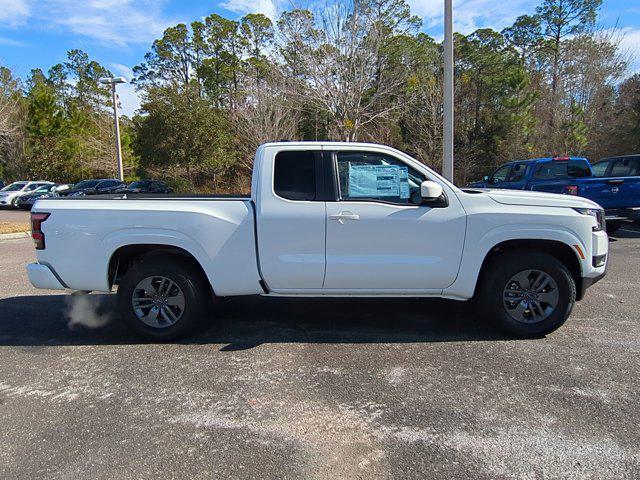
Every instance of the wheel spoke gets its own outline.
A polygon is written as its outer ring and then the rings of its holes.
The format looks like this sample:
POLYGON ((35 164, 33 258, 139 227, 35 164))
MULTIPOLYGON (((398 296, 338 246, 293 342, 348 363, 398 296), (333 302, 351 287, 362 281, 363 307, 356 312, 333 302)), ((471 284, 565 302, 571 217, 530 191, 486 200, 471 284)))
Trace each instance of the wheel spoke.
POLYGON ((164 314, 168 321, 173 322, 173 323, 177 321, 177 317, 171 309, 171 308, 167 306, 163 306, 162 309, 163 314, 164 314))
POLYGON ((554 308, 557 304, 559 296, 557 289, 556 290, 552 290, 548 292, 539 293, 536 301, 541 302, 548 304, 554 308))
POLYGON ((136 288, 138 290, 143 290, 148 294, 156 294, 158 293, 156 288, 153 282, 154 277, 148 277, 139 283, 136 288))
POLYGON ((529 277, 532 271, 528 270, 525 270, 513 276, 508 285, 514 282, 518 283, 521 289, 525 289, 530 288, 530 281, 529 277))
POLYGON ((150 303, 153 303, 153 298, 143 297, 134 297, 132 300, 138 304, 142 303, 146 304, 150 303))
POLYGON ((521 290, 506 288, 504 291, 504 299, 507 301, 514 301, 522 298, 524 295, 521 290))
POLYGON ((167 298, 167 305, 171 306, 175 306, 182 310, 184 309, 184 298, 182 294, 178 294, 180 295, 175 295, 167 298))
POLYGON ((153 306, 149 311, 146 317, 147 320, 154 323, 157 323, 157 318, 160 311, 160 307, 156 306, 153 306))
POLYGON ((544 288, 548 286, 550 284, 551 278, 550 276, 542 272, 540 272, 540 274, 536 280, 536 281, 532 287, 533 291, 538 293, 544 290, 544 288))
POLYGON ((517 317, 517 319, 521 321, 524 320, 524 314, 526 310, 526 305, 524 301, 520 301, 517 305, 512 311, 512 316, 517 317))

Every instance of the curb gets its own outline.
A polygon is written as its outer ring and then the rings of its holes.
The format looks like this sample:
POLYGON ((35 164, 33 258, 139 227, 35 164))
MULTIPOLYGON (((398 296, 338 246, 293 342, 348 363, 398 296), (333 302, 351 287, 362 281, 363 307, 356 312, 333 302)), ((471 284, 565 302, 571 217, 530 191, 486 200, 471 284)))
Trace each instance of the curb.
POLYGON ((19 233, 0 234, 0 241, 5 240, 17 239, 22 238, 26 238, 30 236, 30 232, 17 232, 19 233))

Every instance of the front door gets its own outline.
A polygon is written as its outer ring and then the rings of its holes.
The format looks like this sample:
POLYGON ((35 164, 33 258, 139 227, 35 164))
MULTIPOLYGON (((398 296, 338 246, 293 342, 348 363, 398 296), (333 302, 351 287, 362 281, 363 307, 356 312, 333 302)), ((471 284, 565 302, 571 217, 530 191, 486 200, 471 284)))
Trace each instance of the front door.
POLYGON ((334 154, 334 162, 338 178, 339 200, 327 202, 326 251, 326 271, 323 289, 336 292, 373 293, 402 291, 402 293, 440 290, 452 284, 457 275, 463 249, 466 224, 465 214, 457 198, 449 190, 447 207, 433 208, 421 204, 420 185, 426 176, 400 159, 383 153, 355 151, 342 151, 334 154))

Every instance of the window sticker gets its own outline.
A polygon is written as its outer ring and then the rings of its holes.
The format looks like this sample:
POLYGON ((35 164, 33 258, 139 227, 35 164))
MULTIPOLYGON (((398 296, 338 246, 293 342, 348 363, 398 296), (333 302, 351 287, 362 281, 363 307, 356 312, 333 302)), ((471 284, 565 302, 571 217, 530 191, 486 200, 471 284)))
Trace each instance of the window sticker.
POLYGON ((355 198, 398 197, 402 199, 409 199, 408 167, 393 165, 353 165, 349 162, 349 179, 348 196, 355 198))

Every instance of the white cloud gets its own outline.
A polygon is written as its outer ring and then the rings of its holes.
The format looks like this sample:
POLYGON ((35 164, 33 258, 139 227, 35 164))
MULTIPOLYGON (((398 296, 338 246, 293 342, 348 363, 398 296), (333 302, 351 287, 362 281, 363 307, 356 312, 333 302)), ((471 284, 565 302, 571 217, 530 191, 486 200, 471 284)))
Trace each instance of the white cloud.
POLYGON ((73 0, 49 0, 40 5, 37 16, 44 24, 59 28, 67 29, 76 34, 93 39, 105 45, 125 46, 131 44, 147 43, 158 37, 167 27, 176 22, 163 17, 162 12, 163 0, 144 0, 140 1, 126 0, 92 0, 84 2, 73 0))
POLYGON ((134 114, 136 110, 140 108, 140 98, 134 87, 130 82, 125 84, 121 84, 117 86, 117 92, 120 103, 121 109, 121 113, 131 118, 134 114))
POLYGON ((253 13, 261 13, 273 20, 276 18, 276 6, 272 0, 226 0, 220 3, 220 6, 225 9, 230 11, 242 14, 253 13))
MULTIPOLYGON (((488 27, 499 30, 512 24, 517 17, 524 14, 534 14, 536 5, 540 2, 536 0, 511 0, 507 2, 503 2, 496 0, 460 0, 453 3, 454 31, 464 34, 468 34, 479 28, 488 27)), ((429 29, 442 26, 444 13, 444 0, 408 0, 413 12, 424 19, 425 27, 429 29)))
POLYGON ((20 41, 5 37, 0 37, 0 45, 3 45, 17 47, 25 47, 28 45, 25 43, 20 41))
POLYGON ((11 26, 16 26, 22 23, 30 14, 30 5, 24 0, 0 0, 0 24, 3 24, 11 26))
POLYGON ((109 66, 111 70, 120 75, 124 77, 130 82, 133 78, 133 70, 129 67, 125 65, 117 63, 110 63, 109 66))
MULTIPOLYGON (((117 91, 121 106, 121 112, 127 116, 132 117, 136 110, 140 108, 140 98, 134 87, 131 83, 117 85, 117 91)), ((111 71, 126 78, 129 83, 133 78, 133 72, 131 68, 125 65, 117 63, 110 63, 108 66, 111 71)))
POLYGON ((631 74, 640 73, 640 28, 624 27, 619 31, 620 39, 620 47, 623 54, 628 55, 629 59, 629 69, 631 74))

